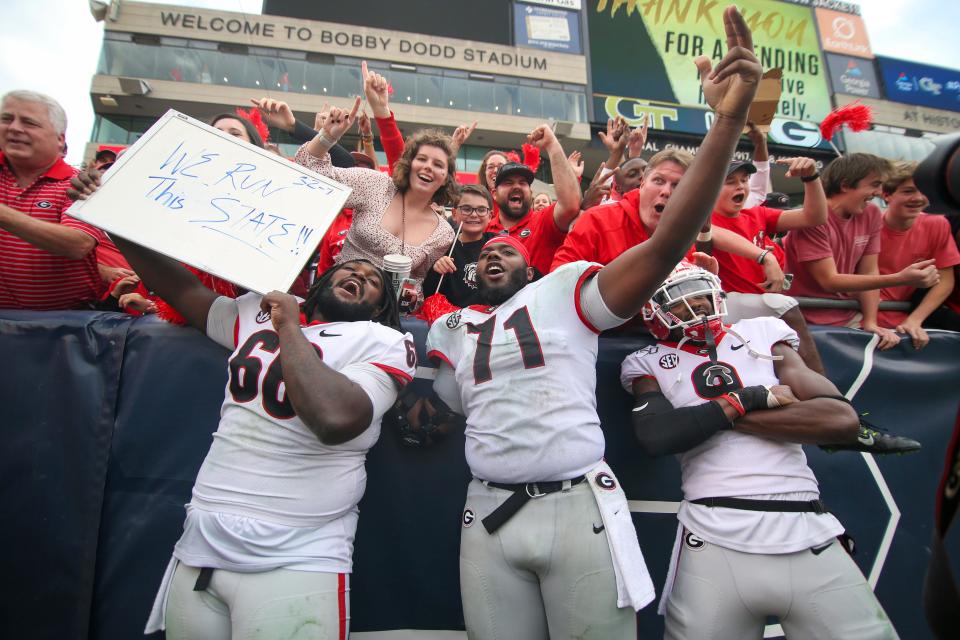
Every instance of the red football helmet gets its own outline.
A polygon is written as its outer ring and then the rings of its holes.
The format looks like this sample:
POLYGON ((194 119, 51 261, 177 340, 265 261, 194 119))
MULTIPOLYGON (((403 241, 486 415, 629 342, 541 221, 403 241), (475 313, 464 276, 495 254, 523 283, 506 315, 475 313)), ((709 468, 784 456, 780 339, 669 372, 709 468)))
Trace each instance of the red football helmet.
POLYGON ((708 271, 686 261, 682 261, 674 269, 665 281, 653 294, 642 310, 642 317, 647 327, 658 340, 666 340, 673 329, 682 328, 684 337, 701 342, 705 340, 705 327, 710 329, 715 336, 722 332, 722 317, 726 315, 725 296, 719 278, 708 271), (712 301, 713 312, 705 317, 696 314, 687 299, 707 295, 712 301), (685 304, 690 312, 691 319, 684 321, 669 311, 680 303, 685 304))

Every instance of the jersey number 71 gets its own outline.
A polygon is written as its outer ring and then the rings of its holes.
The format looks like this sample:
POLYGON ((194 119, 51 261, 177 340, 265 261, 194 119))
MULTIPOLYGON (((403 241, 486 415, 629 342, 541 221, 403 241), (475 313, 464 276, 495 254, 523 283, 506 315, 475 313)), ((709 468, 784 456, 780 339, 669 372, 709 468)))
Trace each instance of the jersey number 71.
MULTIPOLYGON (((521 353, 524 368, 529 369, 544 366, 545 362, 540 343, 526 306, 516 310, 503 324, 504 329, 514 331, 521 353)), ((473 371, 476 384, 484 383, 492 379, 493 375, 490 366, 490 358, 492 347, 492 341, 496 324, 496 314, 482 323, 477 324, 467 323, 467 333, 478 335, 477 344, 473 364, 473 371)))

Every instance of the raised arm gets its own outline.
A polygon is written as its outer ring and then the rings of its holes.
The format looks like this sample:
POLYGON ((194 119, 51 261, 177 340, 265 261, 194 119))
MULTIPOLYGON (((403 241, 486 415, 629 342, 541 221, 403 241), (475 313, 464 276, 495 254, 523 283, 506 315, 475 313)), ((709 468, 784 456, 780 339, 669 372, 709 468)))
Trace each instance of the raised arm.
POLYGON ((787 159, 777 160, 778 164, 785 164, 788 168, 785 177, 798 177, 803 181, 804 195, 804 202, 802 208, 784 211, 780 216, 777 222, 777 232, 783 232, 795 229, 820 225, 826 223, 828 215, 828 209, 825 193, 814 161, 808 158, 799 157, 787 159))
POLYGON ((203 285, 197 277, 177 261, 119 237, 114 237, 113 240, 131 266, 149 290, 153 291, 184 317, 189 324, 206 334, 207 326, 207 317, 211 306, 219 295, 203 285))
POLYGON ((724 24, 729 52, 714 70, 706 56, 696 59, 706 100, 715 111, 715 121, 707 134, 693 163, 669 199, 657 229, 651 239, 626 251, 600 271, 598 281, 601 295, 611 311, 621 317, 630 317, 636 314, 656 288, 669 274, 692 244, 710 214, 724 179, 761 76, 761 67, 753 52, 752 38, 746 23, 735 7, 728 7, 724 13, 724 24))
POLYGON ((559 229, 566 231, 580 211, 581 194, 577 177, 550 125, 544 124, 535 128, 528 137, 528 142, 537 146, 542 150, 546 152, 550 160, 557 200, 554 209, 554 222, 559 229))

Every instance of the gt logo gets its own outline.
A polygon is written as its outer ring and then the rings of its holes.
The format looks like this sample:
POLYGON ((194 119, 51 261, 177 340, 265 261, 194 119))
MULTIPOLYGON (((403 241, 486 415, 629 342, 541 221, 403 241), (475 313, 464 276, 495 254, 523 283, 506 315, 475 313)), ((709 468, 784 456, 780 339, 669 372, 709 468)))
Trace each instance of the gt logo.
POLYGON ((259 324, 263 324, 270 321, 271 315, 269 311, 260 310, 257 314, 255 320, 259 324))
POLYGON ((609 474, 605 472, 601 472, 597 474, 595 481, 600 488, 606 490, 614 490, 617 486, 615 479, 609 474))
POLYGON ((672 369, 676 367, 679 363, 679 358, 677 354, 671 354, 673 353, 662 356, 659 360, 659 366, 664 369, 672 369))
POLYGON ((475 522, 476 516, 474 512, 470 509, 466 508, 462 515, 462 524, 464 528, 468 528, 475 522))
POLYGON ((705 545, 705 541, 700 538, 691 532, 687 531, 683 538, 685 546, 692 551, 701 551, 705 545))

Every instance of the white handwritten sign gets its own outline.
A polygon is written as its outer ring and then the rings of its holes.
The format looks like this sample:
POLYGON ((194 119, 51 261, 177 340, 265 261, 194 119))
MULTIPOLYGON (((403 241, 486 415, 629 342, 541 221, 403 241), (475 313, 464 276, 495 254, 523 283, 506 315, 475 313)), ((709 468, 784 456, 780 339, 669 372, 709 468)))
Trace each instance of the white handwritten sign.
POLYGON ((73 204, 69 214, 119 236, 257 292, 287 291, 348 197, 351 189, 265 150, 249 144, 171 109, 136 142, 102 178, 102 185, 89 199, 73 204))

